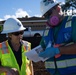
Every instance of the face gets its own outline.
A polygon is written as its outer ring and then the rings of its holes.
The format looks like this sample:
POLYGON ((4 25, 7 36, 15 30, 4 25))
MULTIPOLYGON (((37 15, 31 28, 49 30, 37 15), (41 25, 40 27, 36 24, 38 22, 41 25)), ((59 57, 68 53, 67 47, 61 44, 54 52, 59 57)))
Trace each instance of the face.
POLYGON ((63 15, 62 12, 61 6, 59 5, 57 5, 50 10, 52 12, 47 12, 49 13, 48 18, 48 25, 51 26, 56 26, 60 23, 62 15, 63 15))
POLYGON ((59 18, 63 15, 62 12, 61 6, 59 5, 57 5, 57 7, 56 5, 52 11, 52 15, 51 13, 50 16, 54 16, 55 15, 59 18))
POLYGON ((15 32, 11 33, 11 37, 10 35, 11 41, 12 41, 16 43, 17 43, 21 42, 19 41, 22 40, 23 35, 24 31, 18 31, 20 32, 15 32))

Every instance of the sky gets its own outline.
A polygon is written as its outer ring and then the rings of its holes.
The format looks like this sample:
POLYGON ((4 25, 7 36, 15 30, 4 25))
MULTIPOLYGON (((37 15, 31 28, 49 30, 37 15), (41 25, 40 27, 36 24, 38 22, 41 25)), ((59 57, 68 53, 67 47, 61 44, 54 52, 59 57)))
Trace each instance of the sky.
MULTIPOLYGON (((0 21, 4 20, 10 17, 14 17, 19 18, 25 17, 27 15, 30 17, 37 16, 35 17, 40 17, 41 15, 40 8, 40 4, 41 0, 0 0, 0 21)), ((63 0, 57 0, 63 2, 65 1, 63 0)))

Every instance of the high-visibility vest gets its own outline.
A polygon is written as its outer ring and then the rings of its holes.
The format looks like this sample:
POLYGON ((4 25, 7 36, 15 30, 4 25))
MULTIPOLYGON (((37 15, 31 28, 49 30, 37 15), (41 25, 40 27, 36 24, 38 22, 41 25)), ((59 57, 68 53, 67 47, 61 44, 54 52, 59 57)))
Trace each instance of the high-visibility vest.
MULTIPOLYGON (((11 48, 10 47, 8 43, 8 41, 3 41, 5 42, 0 43, 0 57, 1 65, 3 66, 7 66, 13 68, 15 68, 19 71, 20 75, 33 75, 31 73, 30 66, 29 68, 30 61, 26 59, 28 58, 25 56, 25 52, 29 50, 30 50, 31 45, 30 47, 31 44, 30 43, 25 41, 24 43, 23 41, 22 48, 22 60, 21 71, 20 69, 16 59, 13 53, 11 48)), ((0 74, 1 75, 9 75, 9 74, 5 72, 5 73, 0 74)))
MULTIPOLYGON (((54 57, 49 59, 45 62, 45 66, 50 73, 53 74, 57 71, 61 74, 59 75, 65 75, 74 74, 72 73, 76 74, 76 54, 72 55, 62 55, 58 58, 54 58, 54 57)), ((74 21, 70 21, 72 20, 72 17, 66 17, 66 19, 63 24, 60 30, 57 35, 55 42, 54 40, 55 46, 56 44, 60 44, 67 45, 75 43, 71 41, 72 39, 72 25, 74 21), (67 41, 68 43, 69 44, 66 43, 67 41)), ((44 35, 46 36, 43 37, 45 45, 46 47, 48 43, 50 40, 52 42, 53 39, 52 30, 51 28, 45 32, 48 33, 44 35)))

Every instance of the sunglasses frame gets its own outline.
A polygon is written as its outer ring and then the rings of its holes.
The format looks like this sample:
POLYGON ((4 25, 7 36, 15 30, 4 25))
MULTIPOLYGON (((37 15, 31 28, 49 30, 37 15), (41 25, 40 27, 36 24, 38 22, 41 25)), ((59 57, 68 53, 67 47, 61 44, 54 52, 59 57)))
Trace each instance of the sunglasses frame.
POLYGON ((19 36, 20 34, 23 35, 24 31, 21 31, 17 32, 13 32, 12 34, 16 36, 19 36))

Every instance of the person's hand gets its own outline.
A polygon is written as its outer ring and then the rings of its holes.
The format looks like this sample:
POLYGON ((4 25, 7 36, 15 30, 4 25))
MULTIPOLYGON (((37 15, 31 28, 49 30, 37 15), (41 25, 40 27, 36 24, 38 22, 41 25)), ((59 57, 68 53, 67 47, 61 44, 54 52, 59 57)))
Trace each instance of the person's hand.
POLYGON ((40 53, 39 54, 40 57, 46 58, 50 57, 49 58, 53 57, 61 52, 59 50, 58 48, 51 47, 49 47, 45 49, 46 50, 40 53))
POLYGON ((17 69, 16 68, 12 68, 10 69, 14 70, 16 75, 19 75, 19 73, 17 69))
POLYGON ((15 68, 8 68, 10 67, 6 68, 6 72, 10 74, 8 75, 19 75, 19 73, 17 69, 15 68))

